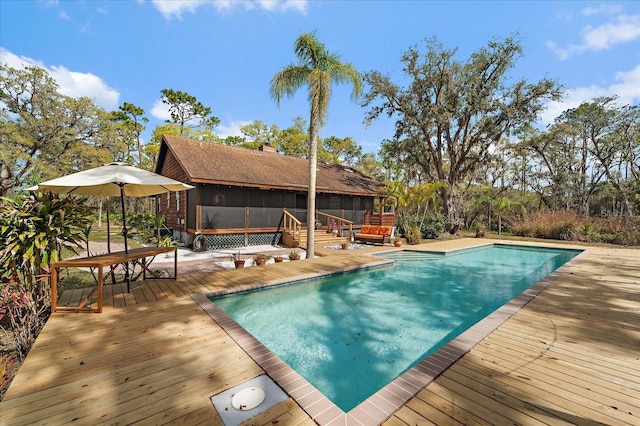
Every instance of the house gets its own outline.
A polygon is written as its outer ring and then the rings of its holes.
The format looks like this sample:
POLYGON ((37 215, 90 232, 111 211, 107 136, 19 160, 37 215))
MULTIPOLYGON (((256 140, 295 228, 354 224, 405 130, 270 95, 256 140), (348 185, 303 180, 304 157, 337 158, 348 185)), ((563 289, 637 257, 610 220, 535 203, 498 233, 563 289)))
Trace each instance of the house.
MULTIPOLYGON (((155 172, 192 185, 195 189, 158 196, 157 205, 158 213, 166 217, 166 225, 173 230, 174 236, 189 246, 197 235, 205 235, 207 248, 227 248, 247 245, 276 244, 282 241, 284 211, 294 216, 306 227, 306 214, 308 179, 308 159, 279 155, 270 145, 264 145, 258 150, 254 150, 189 139, 177 136, 163 135, 155 172)), ((318 163, 317 171, 316 196, 316 211, 351 221, 356 228, 364 224, 383 225, 395 225, 395 213, 376 211, 376 207, 383 205, 377 193, 382 184, 350 167, 318 163)))

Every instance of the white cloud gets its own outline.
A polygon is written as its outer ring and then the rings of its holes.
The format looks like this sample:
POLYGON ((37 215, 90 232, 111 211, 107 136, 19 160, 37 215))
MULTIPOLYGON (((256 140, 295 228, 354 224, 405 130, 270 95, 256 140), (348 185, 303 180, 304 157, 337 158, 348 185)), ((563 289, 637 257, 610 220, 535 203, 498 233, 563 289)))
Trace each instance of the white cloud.
POLYGON ((170 114, 168 105, 164 103, 159 98, 154 104, 151 110, 151 115, 156 118, 164 121, 172 119, 170 114))
POLYGON ((603 3, 595 7, 588 7, 582 10, 581 13, 586 16, 590 16, 600 14, 613 14, 618 13, 622 10, 622 6, 610 3, 603 3))
POLYGON ((552 123, 560 114, 569 109, 578 107, 581 103, 592 102, 595 97, 618 96, 616 103, 619 105, 633 105, 640 102, 640 64, 629 72, 620 72, 616 73, 615 78, 616 82, 607 87, 601 87, 594 85, 587 87, 580 87, 567 90, 565 97, 562 101, 558 101, 550 102, 541 117, 541 121, 546 125, 552 123))
POLYGON ((587 26, 582 32, 583 38, 587 49, 600 50, 609 48, 613 45, 632 41, 640 38, 640 15, 620 15, 615 23, 607 23, 598 27, 587 26))
POLYGON ((71 17, 63 10, 58 13, 58 17, 61 19, 69 21, 72 21, 71 17))
POLYGON ((247 125, 252 123, 252 121, 236 121, 232 120, 228 125, 221 124, 214 129, 215 132, 219 137, 224 138, 231 136, 243 136, 242 132, 241 132, 239 127, 247 125))
POLYGON ((173 0, 151 0, 154 7, 167 19, 181 19, 183 13, 189 12, 194 14, 198 8, 206 6, 214 7, 218 12, 229 13, 235 8, 241 7, 245 10, 262 9, 271 12, 283 12, 291 10, 297 11, 304 14, 307 8, 308 0, 183 0, 179 1, 173 0))
POLYGON ((152 0, 153 4, 166 19, 176 18, 180 20, 183 12, 189 12, 194 13, 197 8, 207 3, 207 0, 185 0, 181 1, 169 0, 152 0))
POLYGON ((293 10, 305 14, 307 9, 308 0, 285 0, 281 1, 267 0, 257 0, 257 2, 263 9, 276 12, 280 11, 284 11, 293 10))
POLYGON ((596 27, 586 26, 581 30, 582 44, 572 44, 564 48, 551 41, 547 42, 547 46, 553 51, 560 60, 564 60, 588 50, 592 50, 596 51, 609 49, 614 45, 628 42, 640 39, 640 15, 620 15, 615 20, 596 27))
POLYGON ((94 74, 71 71, 62 66, 55 66, 47 67, 41 62, 28 57, 16 55, 3 47, 0 47, 0 61, 8 66, 18 69, 27 66, 36 66, 45 69, 58 84, 60 93, 74 98, 85 97, 92 99, 95 104, 109 111, 117 109, 120 95, 118 91, 110 87, 100 78, 94 74))

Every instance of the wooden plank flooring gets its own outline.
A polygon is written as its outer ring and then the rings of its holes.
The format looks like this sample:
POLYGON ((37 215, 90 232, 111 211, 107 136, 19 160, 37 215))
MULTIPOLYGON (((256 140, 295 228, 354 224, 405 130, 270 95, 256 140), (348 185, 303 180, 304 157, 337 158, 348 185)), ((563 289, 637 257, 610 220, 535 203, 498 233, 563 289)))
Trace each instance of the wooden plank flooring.
MULTIPOLYGON (((105 310, 103 314, 56 313, 50 318, 0 405, 0 425, 119 424, 223 424, 208 398, 263 373, 259 366, 193 302, 189 295, 233 288, 249 288, 259 282, 278 282, 289 277, 328 273, 340 267, 352 267, 372 261, 362 250, 317 259, 210 273, 179 275, 179 280, 152 280, 134 283, 130 295, 122 285, 105 286, 105 310)), ((640 250, 592 248, 543 292, 494 331, 416 395, 383 424, 387 426, 442 424, 521 424, 640 425, 640 250)), ((249 421, 245 424, 314 425, 314 421, 290 398, 249 421)), ((425 249, 444 250, 490 242, 486 240, 466 239, 423 245, 425 249)))
POLYGON ((396 413, 385 425, 442 424, 568 424, 591 425, 599 424, 640 425, 640 250, 594 248, 540 295, 482 341, 396 413))

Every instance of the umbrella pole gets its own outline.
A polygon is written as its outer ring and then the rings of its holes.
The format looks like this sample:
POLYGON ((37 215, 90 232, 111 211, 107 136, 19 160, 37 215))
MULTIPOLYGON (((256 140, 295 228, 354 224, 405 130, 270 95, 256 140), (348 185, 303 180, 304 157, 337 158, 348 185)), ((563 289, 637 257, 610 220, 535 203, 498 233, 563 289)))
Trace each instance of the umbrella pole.
MULTIPOLYGON (((109 197, 107 197, 106 207, 107 227, 107 251, 110 255, 111 252, 110 229, 110 206, 109 197)), ((111 279, 112 285, 116 285, 116 277, 113 273, 109 275, 111 275, 111 279)))
POLYGON ((106 228, 107 226, 107 252, 111 254, 110 235, 110 213, 109 202, 107 199, 106 211, 107 223, 106 228))
MULTIPOLYGON (((124 196, 124 183, 118 183, 120 190, 123 225, 122 233, 124 237, 125 254, 128 254, 128 240, 127 242, 128 235, 128 231, 126 225, 126 214, 124 196)), ((129 267, 129 263, 125 261, 125 280, 127 284, 127 292, 130 293, 130 284, 129 267)))

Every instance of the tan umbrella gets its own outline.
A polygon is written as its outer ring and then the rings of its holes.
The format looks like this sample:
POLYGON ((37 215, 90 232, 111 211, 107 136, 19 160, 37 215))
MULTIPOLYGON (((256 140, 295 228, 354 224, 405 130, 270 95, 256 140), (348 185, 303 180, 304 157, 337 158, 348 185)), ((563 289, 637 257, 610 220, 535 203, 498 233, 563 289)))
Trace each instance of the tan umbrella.
MULTIPOLYGON (((184 191, 195 187, 124 163, 114 162, 95 168, 43 182, 26 190, 49 192, 60 194, 71 194, 101 196, 119 196, 121 200, 124 242, 125 246, 125 252, 128 254, 126 218, 124 196, 140 197, 156 195, 172 191, 184 191)), ((125 268, 125 278, 129 289, 130 277, 129 279, 128 263, 125 268)))

